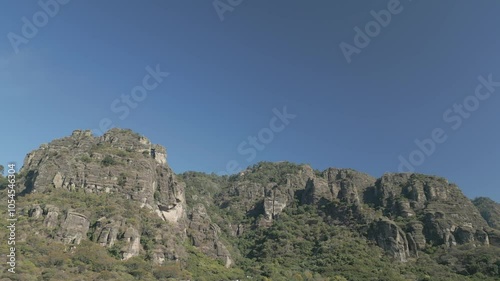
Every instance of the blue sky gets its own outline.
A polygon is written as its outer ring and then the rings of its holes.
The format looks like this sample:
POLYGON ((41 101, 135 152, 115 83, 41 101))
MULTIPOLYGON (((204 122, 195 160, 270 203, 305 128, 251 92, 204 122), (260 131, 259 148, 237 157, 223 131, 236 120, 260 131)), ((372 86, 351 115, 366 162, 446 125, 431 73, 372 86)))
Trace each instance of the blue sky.
POLYGON ((237 167, 243 168, 259 161, 289 161, 309 164, 320 170, 330 167, 354 168, 378 177, 387 172, 397 172, 403 156, 408 162, 412 153, 415 172, 444 176, 458 184, 469 197, 488 196, 500 202, 499 87, 487 97, 489 87, 481 86, 478 76, 500 82, 500 39, 496 27, 500 26, 498 1, 389 1, 217 1, 220 17, 212 1, 74 1, 49 7, 53 13, 44 24, 43 9, 36 1, 5 1, 0 19, 0 94, 2 105, 3 133, 0 142, 1 164, 11 161, 22 163, 25 154, 50 140, 69 135, 74 129, 98 129, 100 121, 107 117, 113 126, 132 129, 167 147, 169 165, 177 172, 192 170, 216 173, 237 167), (142 101, 127 106, 129 111, 126 117, 116 107, 126 105, 119 99, 143 84, 148 66, 169 73, 142 101), (249 144, 248 136, 265 137, 276 111, 285 108, 294 118, 257 149, 249 144), (368 46, 356 45, 356 26, 365 33, 373 18, 372 10, 381 15, 391 14, 391 19, 372 32, 368 46), (427 141, 427 148, 419 148, 414 141, 432 138, 436 129, 441 130, 434 148, 427 141), (36 32, 23 34, 24 17, 32 24, 36 19, 40 26, 36 32), (340 45, 343 41, 358 50, 346 60, 340 45), (465 100, 469 103, 462 115, 453 106, 463 104, 465 100), (474 98, 478 86, 483 99, 474 98))

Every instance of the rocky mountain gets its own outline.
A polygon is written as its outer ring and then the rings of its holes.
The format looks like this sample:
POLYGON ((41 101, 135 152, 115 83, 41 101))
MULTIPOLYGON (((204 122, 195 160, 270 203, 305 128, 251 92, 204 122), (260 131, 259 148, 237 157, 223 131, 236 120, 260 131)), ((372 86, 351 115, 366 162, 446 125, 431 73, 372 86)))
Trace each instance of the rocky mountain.
MULTIPOLYGON (((18 175, 17 274, 6 273, 6 264, 1 265, 4 280, 335 280, 500 280, 500 204, 486 198, 468 200, 456 185, 440 177, 415 174, 386 174, 378 179, 355 170, 332 168, 319 172, 309 166, 285 162, 257 164, 236 175, 228 176, 190 172, 176 175, 167 164, 167 149, 130 130, 113 129, 98 138, 89 131, 75 130, 71 136, 55 140, 28 154, 18 175)), ((7 195, 5 178, 0 177, 0 191, 7 195)), ((6 242, 8 234, 5 226, 1 225, 0 235, 6 242)), ((2 256, 9 251, 7 245, 0 245, 2 256)))

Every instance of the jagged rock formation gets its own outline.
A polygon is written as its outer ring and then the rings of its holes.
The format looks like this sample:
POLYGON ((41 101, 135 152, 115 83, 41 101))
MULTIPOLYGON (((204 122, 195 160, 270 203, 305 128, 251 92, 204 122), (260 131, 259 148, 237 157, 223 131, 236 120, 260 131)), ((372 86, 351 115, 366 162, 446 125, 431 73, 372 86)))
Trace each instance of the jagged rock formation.
POLYGON ((98 219, 94 227, 95 228, 94 235, 94 242, 96 242, 100 245, 106 247, 110 247, 114 245, 117 240, 122 224, 121 222, 117 222, 113 220, 109 220, 105 217, 101 217, 103 218, 98 219))
MULTIPOLYGON (((28 154, 21 172, 23 176, 20 185, 22 194, 49 193, 53 191, 62 190, 78 194, 106 194, 135 202, 131 208, 148 210, 166 222, 167 232, 155 231, 155 246, 149 250, 156 264, 161 264, 166 260, 177 260, 186 254, 182 244, 176 241, 185 239, 186 228, 196 225, 197 221, 187 222, 186 203, 184 192, 185 184, 178 181, 166 161, 166 149, 159 145, 152 144, 148 139, 129 130, 112 129, 100 137, 94 137, 90 131, 75 130, 71 136, 55 140, 28 154), (168 223, 175 225, 173 229, 168 223)), ((140 254, 146 250, 141 244, 145 232, 140 223, 130 224, 125 217, 108 214, 91 223, 86 215, 74 212, 65 206, 45 205, 33 205, 25 210, 29 217, 42 221, 47 230, 56 229, 57 233, 53 238, 66 244, 77 245, 89 235, 93 241, 104 247, 111 248, 117 245, 119 254, 124 261, 140 254)), ((200 247, 207 254, 216 256, 230 266, 233 261, 223 242, 218 240, 216 232, 202 242, 196 241, 196 246, 200 247), (210 248, 205 248, 205 244, 210 244, 210 248)), ((199 233, 190 230, 191 237, 200 237, 199 233)), ((88 214, 93 215, 92 210, 88 210, 88 214)), ((202 227, 198 231, 208 231, 202 227)))
MULTIPOLYGON (((219 176, 193 172, 175 175, 166 162, 166 149, 129 130, 113 129, 97 138, 89 131, 74 131, 71 136, 55 140, 28 154, 19 176, 19 191, 26 200, 20 211, 37 236, 48 238, 71 250, 90 240, 100 249, 105 249, 118 260, 134 261, 134 257, 144 257, 155 266, 178 264, 175 268, 185 268, 189 258, 200 253, 227 269, 238 267, 239 260, 249 265, 249 261, 266 254, 261 253, 270 243, 278 243, 284 252, 300 245, 309 238, 314 240, 311 253, 320 255, 336 249, 335 238, 320 232, 333 225, 350 240, 348 233, 354 233, 382 254, 382 250, 393 260, 408 264, 438 249, 490 248, 493 253, 500 247, 500 204, 482 197, 472 202, 464 196, 458 187, 439 177, 408 173, 386 174, 377 179, 369 175, 350 169, 329 168, 321 172, 306 165, 298 165, 286 162, 257 164, 237 175, 219 176), (315 237, 301 237, 294 242, 279 221, 296 214, 305 225, 292 226, 307 229, 317 227, 314 232, 303 232, 315 237), (260 235, 270 229, 271 242, 260 235), (51 198, 50 202, 40 203, 43 198, 51 198), (315 218, 303 217, 314 213, 315 218)), ((329 262, 352 263, 343 255, 333 258, 329 262)), ((29 235, 19 235, 21 241, 27 241, 29 235)), ((266 264, 258 270, 266 271, 266 264)))
POLYGON ((64 221, 61 226, 61 231, 62 241, 66 244, 80 244, 81 240, 85 238, 87 233, 89 229, 90 223, 87 217, 81 214, 76 213, 72 212, 68 212, 64 221))
POLYGON ((400 224, 403 229, 409 230, 408 234, 415 240, 417 248, 421 250, 428 245, 441 245, 454 246, 458 244, 473 243, 480 245, 489 245, 488 235, 484 230, 487 225, 471 202, 462 193, 455 184, 450 184, 443 178, 413 174, 387 174, 378 180, 370 197, 374 198, 375 207, 384 208, 384 214, 391 219, 403 218, 410 222, 400 224))
POLYGON ((137 134, 127 130, 112 129, 100 137, 94 137, 90 131, 75 130, 71 136, 56 140, 44 145, 27 155, 21 173, 26 175, 26 179, 21 185, 21 192, 25 193, 44 192, 52 188, 89 193, 104 193, 117 194, 140 203, 140 207, 153 210, 163 219, 172 222, 176 222, 184 215, 185 201, 182 183, 177 182, 172 171, 166 164, 166 149, 159 145, 154 145, 147 139, 137 134))
MULTIPOLYGON (((241 209, 250 216, 263 215, 258 225, 266 227, 289 205, 299 200, 301 204, 309 204, 326 207, 328 213, 335 223, 353 226, 369 224, 369 229, 356 229, 361 232, 367 231, 367 237, 372 239, 390 255, 402 262, 418 257, 418 252, 430 246, 446 245, 448 247, 471 243, 475 246, 488 246, 491 242, 489 236, 492 230, 469 199, 465 197, 456 185, 448 183, 444 178, 414 174, 387 174, 378 179, 353 170, 330 168, 319 174, 314 172, 310 166, 302 165, 282 174, 282 178, 270 178, 267 182, 262 180, 261 169, 274 169, 267 166, 258 166, 252 170, 248 170, 237 176, 227 192, 220 196, 218 204, 223 208, 234 209, 241 209), (254 175, 260 175, 257 179, 254 175)), ((251 226, 235 221, 230 224, 238 228, 231 230, 232 235, 251 226)))
POLYGON ((189 223, 188 236, 191 240, 193 245, 200 248, 204 253, 212 257, 222 259, 225 263, 225 267, 230 267, 233 262, 231 255, 224 244, 220 239, 221 231, 220 227, 217 224, 213 223, 203 204, 197 204, 189 214, 189 223))
POLYGON ((123 237, 127 245, 123 253, 123 259, 126 260, 132 257, 137 256, 139 255, 141 248, 140 239, 140 235, 138 231, 134 228, 132 227, 127 228, 127 229, 123 235, 123 237))
POLYGON ((70 211, 67 211, 64 217, 60 216, 61 212, 58 207, 51 205, 45 205, 43 208, 37 204, 31 206, 28 210, 28 216, 36 220, 43 221, 43 225, 48 229, 57 229, 58 231, 54 238, 66 244, 80 244, 81 240, 85 238, 89 230, 90 223, 88 219, 85 215, 70 211))
POLYGON ((396 259, 401 261, 406 262, 410 256, 410 249, 412 250, 412 254, 416 255, 416 249, 415 242, 410 240, 410 242, 408 241, 406 233, 392 221, 384 219, 380 219, 379 221, 373 223, 370 230, 370 234, 371 238, 375 240, 379 246, 383 248, 389 254, 396 259))

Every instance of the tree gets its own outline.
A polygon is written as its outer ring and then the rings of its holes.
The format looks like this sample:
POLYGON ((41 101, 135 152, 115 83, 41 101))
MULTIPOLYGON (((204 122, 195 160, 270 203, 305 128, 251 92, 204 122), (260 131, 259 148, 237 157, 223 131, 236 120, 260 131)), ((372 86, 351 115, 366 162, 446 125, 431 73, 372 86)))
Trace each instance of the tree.
POLYGON ((3 176, 4 168, 4 166, 0 165, 0 190, 1 190, 7 187, 8 183, 8 182, 7 178, 3 176))
POLYGON ((111 166, 117 164, 117 163, 113 157, 109 155, 106 155, 102 161, 101 163, 105 166, 108 167, 106 166, 111 166))

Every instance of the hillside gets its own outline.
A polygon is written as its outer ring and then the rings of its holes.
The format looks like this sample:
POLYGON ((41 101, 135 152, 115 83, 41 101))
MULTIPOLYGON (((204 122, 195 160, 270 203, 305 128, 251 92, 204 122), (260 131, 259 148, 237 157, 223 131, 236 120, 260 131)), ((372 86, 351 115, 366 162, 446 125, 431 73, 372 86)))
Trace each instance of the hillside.
MULTIPOLYGON (((330 168, 320 172, 305 164, 261 162, 236 175, 224 176, 194 172, 175 174, 167 163, 167 150, 162 146, 151 143, 147 138, 129 130, 112 129, 100 137, 93 136, 90 131, 74 131, 72 135, 43 145, 26 156, 23 167, 17 175, 16 274, 9 273, 4 262, 0 267, 4 280, 293 280, 416 280, 500 280, 500 205, 486 197, 470 201, 456 185, 443 178, 418 174, 386 174, 378 178, 350 169, 330 168)), ((1 198, 7 198, 8 189, 3 175, 0 180, 1 198)), ((3 220, 0 226, 0 235, 5 242, 8 236, 7 222, 3 220)), ((0 251, 4 260, 9 251, 7 243, 1 243, 0 251)), ((7 210, 7 200, 1 200, 0 208, 7 210)))
POLYGON ((500 204, 488 198, 481 197, 474 200, 473 201, 474 205, 476 206, 485 220, 486 220, 490 227, 500 230, 500 204))

